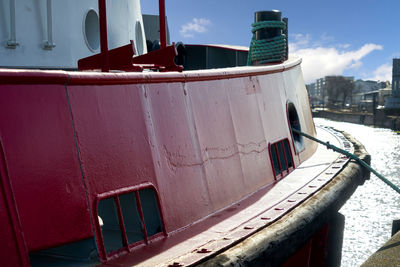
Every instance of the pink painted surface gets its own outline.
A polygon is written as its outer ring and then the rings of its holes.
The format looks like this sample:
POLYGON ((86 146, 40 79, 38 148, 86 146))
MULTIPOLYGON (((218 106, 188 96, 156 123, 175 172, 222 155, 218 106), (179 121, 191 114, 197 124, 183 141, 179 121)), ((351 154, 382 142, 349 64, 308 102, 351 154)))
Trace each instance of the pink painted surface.
MULTIPOLYGON (((30 251, 75 241, 92 236, 93 209, 96 197, 101 194, 145 183, 152 183, 158 189, 166 232, 172 236, 186 227, 194 225, 207 217, 217 216, 213 223, 218 221, 219 211, 245 199, 261 188, 267 189, 275 183, 267 145, 283 138, 291 140, 285 104, 289 101, 295 105, 304 130, 310 134, 315 135, 310 113, 303 105, 304 93, 295 93, 302 81, 299 61, 292 61, 286 64, 256 68, 241 68, 181 73, 146 73, 142 74, 120 73, 45 72, 35 71, 19 72, 11 70, 0 71, 0 133, 3 143, 11 182, 26 242, 30 251)), ((297 155, 291 147, 295 166, 309 157, 317 147, 310 144, 306 150, 297 155)), ((198 223, 200 231, 212 225, 198 223)), ((260 194, 248 201, 256 201, 260 194)))
POLYGON ((16 201, 26 242, 30 250, 36 250, 57 244, 61 244, 88 237, 92 235, 88 210, 77 155, 64 86, 54 85, 0 85, 0 132, 11 183, 16 201))

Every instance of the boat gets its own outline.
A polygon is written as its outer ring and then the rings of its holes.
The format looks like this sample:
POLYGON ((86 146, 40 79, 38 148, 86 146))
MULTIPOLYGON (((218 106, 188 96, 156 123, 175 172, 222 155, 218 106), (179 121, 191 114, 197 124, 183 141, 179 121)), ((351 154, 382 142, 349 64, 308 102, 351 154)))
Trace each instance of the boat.
POLYGON ((345 156, 333 152, 302 136, 299 131, 326 140, 368 161, 368 155, 360 144, 345 133, 314 126, 302 75, 300 58, 287 56, 287 21, 278 11, 256 12, 256 22, 273 21, 271 25, 254 30, 254 40, 270 43, 276 36, 281 45, 279 51, 266 58, 257 58, 258 51, 223 45, 200 45, 168 44, 164 0, 159 1, 160 13, 157 17, 161 40, 149 40, 151 26, 144 25, 139 0, 97 1, 51 1, 9 0, 0 3, 4 24, 0 32, 4 46, 0 47, 0 248, 0 266, 190 266, 194 265, 217 266, 322 266, 328 262, 339 263, 344 219, 337 211, 368 176, 368 172, 345 156), (249 54, 250 64, 243 59, 249 54))

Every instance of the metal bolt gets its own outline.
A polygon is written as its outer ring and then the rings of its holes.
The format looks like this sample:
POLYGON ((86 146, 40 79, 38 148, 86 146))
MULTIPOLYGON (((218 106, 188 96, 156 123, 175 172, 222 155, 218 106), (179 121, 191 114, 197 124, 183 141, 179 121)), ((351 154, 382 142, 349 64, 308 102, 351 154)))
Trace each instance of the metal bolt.
POLYGON ((199 250, 198 249, 197 253, 207 253, 211 252, 211 251, 205 248, 203 248, 199 250))
POLYGON ((179 267, 183 266, 183 265, 177 262, 173 262, 172 264, 168 265, 168 267, 179 267))

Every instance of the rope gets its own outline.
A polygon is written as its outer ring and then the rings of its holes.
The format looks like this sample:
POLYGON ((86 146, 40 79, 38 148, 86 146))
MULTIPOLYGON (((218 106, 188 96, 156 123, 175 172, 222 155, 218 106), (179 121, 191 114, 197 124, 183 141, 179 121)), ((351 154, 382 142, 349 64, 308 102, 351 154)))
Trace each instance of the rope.
POLYGON ((328 142, 325 142, 307 134, 300 131, 296 129, 292 128, 292 131, 305 137, 316 142, 326 146, 327 148, 349 157, 357 162, 374 174, 381 180, 389 186, 398 193, 400 193, 400 188, 398 187, 382 175, 378 173, 378 172, 365 162, 363 161, 355 155, 347 151, 337 147, 333 145, 328 142))
POLYGON ((248 56, 248 60, 247 65, 261 64, 273 62, 283 61, 287 58, 286 51, 287 41, 287 37, 283 34, 277 36, 269 39, 259 40, 255 40, 255 35, 256 31, 268 28, 277 28, 282 30, 286 30, 286 23, 282 21, 260 21, 252 24, 252 30, 253 36, 250 45, 248 56))

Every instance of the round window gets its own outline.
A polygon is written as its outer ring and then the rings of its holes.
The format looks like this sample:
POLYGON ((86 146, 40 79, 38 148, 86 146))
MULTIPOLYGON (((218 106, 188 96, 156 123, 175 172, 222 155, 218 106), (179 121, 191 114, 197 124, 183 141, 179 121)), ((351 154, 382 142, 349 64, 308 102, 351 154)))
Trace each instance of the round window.
POLYGON ((86 44, 90 50, 94 52, 98 50, 100 45, 100 40, 99 23, 99 19, 98 15, 96 11, 92 9, 90 9, 86 14, 84 22, 84 35, 86 43, 86 44))
POLYGON ((289 122, 291 129, 294 144, 296 152, 297 153, 301 152, 304 148, 304 144, 303 137, 298 133, 292 131, 292 129, 297 129, 295 130, 301 131, 301 126, 299 118, 295 107, 293 103, 288 103, 288 108, 287 106, 288 112, 289 122))

